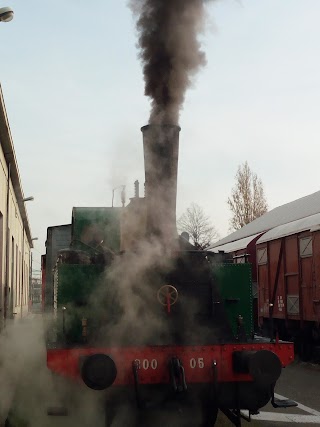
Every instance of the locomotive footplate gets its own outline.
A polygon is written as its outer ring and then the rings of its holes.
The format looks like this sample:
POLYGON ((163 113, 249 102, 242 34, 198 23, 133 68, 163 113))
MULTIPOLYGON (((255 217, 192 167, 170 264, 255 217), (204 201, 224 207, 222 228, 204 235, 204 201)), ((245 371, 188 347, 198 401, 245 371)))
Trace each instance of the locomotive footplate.
MULTIPOLYGON (((242 418, 248 422, 251 422, 251 415, 254 415, 259 414, 259 411, 253 412, 254 411, 249 411, 249 416, 244 415, 240 410, 241 409, 236 409, 232 410, 224 408, 219 408, 230 421, 237 427, 241 427, 241 418, 242 418)), ((271 403, 274 408, 282 408, 295 407, 299 405, 294 401, 289 399, 281 399, 275 398, 274 393, 273 391, 272 396, 271 403)))
POLYGON ((177 369, 177 379, 180 386, 184 387, 183 380, 184 375, 188 384, 212 383, 212 364, 215 360, 219 368, 217 374, 217 382, 253 381, 246 364, 255 365, 258 355, 254 357, 254 352, 261 354, 272 352, 276 354, 280 360, 282 367, 286 366, 294 360, 293 344, 289 343, 252 342, 248 343, 238 343, 189 346, 155 346, 133 347, 103 347, 99 348, 83 347, 68 349, 47 349, 47 365, 51 371, 77 381, 82 381, 82 361, 96 354, 105 355, 105 359, 112 359, 117 370, 117 374, 112 387, 134 385, 134 379, 132 372, 132 361, 136 362, 139 375, 139 381, 141 385, 152 384, 172 384, 172 374, 169 369, 170 361, 174 358, 179 359, 181 367, 177 369), (239 363, 236 363, 234 354, 238 355, 239 363))
POLYGON ((275 398, 274 391, 273 389, 272 394, 272 396, 271 403, 274 408, 282 408, 295 407, 299 405, 294 401, 289 399, 283 399, 275 398))

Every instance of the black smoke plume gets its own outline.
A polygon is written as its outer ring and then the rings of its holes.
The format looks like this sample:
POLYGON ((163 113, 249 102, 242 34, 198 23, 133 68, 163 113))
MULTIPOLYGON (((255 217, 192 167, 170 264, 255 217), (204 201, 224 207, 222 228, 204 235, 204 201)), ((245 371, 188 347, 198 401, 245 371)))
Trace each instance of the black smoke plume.
POLYGON ((184 101, 186 91, 192 82, 192 78, 201 66, 205 65, 206 59, 198 38, 199 33, 204 29, 205 5, 209 0, 130 0, 130 6, 137 17, 137 28, 139 36, 140 57, 142 62, 145 82, 145 95, 151 98, 152 105, 149 124, 177 124, 179 119, 179 113, 184 101))

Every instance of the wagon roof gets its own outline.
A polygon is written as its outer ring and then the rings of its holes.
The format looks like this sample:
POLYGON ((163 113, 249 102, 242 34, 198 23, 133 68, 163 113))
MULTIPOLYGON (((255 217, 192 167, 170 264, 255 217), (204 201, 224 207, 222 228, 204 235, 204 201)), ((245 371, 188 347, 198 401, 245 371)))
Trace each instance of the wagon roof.
POLYGON ((279 226, 320 213, 320 191, 314 193, 296 200, 273 209, 245 226, 222 239, 211 246, 210 249, 251 236, 252 236, 252 240, 256 234, 265 232, 279 226))
POLYGON ((309 230, 312 231, 320 230, 320 213, 307 217, 273 228, 264 234, 258 239, 257 244, 263 243, 269 241, 298 233, 309 230))
POLYGON ((225 253, 229 253, 237 251, 243 249, 247 248, 250 242, 260 235, 262 233, 257 233, 257 234, 238 240, 215 247, 211 249, 209 249, 209 251, 217 253, 220 251, 224 251, 225 253))

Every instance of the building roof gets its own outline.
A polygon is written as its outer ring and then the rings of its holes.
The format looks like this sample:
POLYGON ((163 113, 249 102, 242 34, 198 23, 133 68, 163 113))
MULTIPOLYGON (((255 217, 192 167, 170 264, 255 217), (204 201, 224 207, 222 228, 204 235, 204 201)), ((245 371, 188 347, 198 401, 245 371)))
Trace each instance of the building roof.
POLYGON ((314 193, 291 202, 278 207, 268 212, 245 226, 222 239, 212 245, 211 248, 213 248, 251 236, 258 234, 288 223, 320 213, 320 191, 314 193))
POLYGON ((230 253, 247 248, 250 242, 260 235, 262 233, 257 233, 257 234, 232 242, 212 248, 211 248, 207 250, 211 252, 218 253, 219 251, 223 251, 226 253, 230 253))
POLYGON ((18 205, 19 211, 23 221, 26 234, 31 248, 33 247, 30 227, 27 212, 23 200, 24 198, 19 171, 16 157, 11 133, 6 110, 1 86, 0 84, 0 144, 3 150, 4 156, 7 164, 10 164, 11 170, 11 179, 18 205))
POLYGON ((304 218, 281 225, 270 230, 264 234, 258 239, 256 243, 258 244, 277 239, 283 237, 291 235, 305 231, 313 231, 320 230, 320 213, 304 218))

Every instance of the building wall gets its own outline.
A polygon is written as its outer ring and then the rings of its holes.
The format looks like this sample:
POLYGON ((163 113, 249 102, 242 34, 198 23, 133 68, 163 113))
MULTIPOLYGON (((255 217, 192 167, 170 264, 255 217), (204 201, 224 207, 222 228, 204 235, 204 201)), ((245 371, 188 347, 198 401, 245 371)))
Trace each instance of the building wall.
POLYGON ((3 149, 0 143, 0 290, 0 328, 4 323, 4 318, 11 319, 16 319, 25 315, 28 311, 29 297, 29 278, 30 256, 30 246, 23 223, 12 181, 10 180, 8 200, 8 168, 3 149), (6 203, 9 199, 9 204, 6 203))

